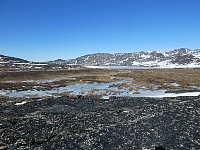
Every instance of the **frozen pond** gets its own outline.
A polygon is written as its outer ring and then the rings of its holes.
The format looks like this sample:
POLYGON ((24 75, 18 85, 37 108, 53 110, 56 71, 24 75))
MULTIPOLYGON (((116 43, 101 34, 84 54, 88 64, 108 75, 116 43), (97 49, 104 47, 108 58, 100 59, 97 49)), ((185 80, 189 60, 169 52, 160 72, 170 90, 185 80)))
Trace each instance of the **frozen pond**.
MULTIPOLYGON (((103 98, 107 98, 111 96, 133 97, 159 97, 157 98, 165 97, 169 97, 188 96, 196 96, 200 95, 200 92, 196 92, 178 93, 179 94, 173 93, 166 93, 165 94, 166 90, 151 90, 141 89, 136 90, 120 89, 116 87, 111 87, 114 85, 129 82, 129 80, 123 80, 114 82, 107 83, 103 83, 83 84, 79 84, 71 85, 64 87, 60 87, 54 88, 50 90, 37 90, 35 89, 22 91, 10 90, 0 90, 0 95, 2 96, 15 97, 34 97, 54 96, 57 94, 68 92, 72 95, 88 95, 92 94, 99 95, 103 96, 103 98)), ((130 85, 131 87, 135 86, 136 88, 137 89, 139 85, 130 85)))

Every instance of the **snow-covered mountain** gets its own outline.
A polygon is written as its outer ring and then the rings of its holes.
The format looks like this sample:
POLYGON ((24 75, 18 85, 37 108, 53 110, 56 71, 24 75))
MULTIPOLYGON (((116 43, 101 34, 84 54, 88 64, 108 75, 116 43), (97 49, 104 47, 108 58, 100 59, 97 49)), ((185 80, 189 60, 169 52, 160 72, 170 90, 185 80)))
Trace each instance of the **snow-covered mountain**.
POLYGON ((113 54, 105 53, 101 53, 91 54, 79 57, 75 59, 72 59, 66 63, 73 64, 74 64, 86 66, 135 66, 156 67, 168 68, 191 67, 200 67, 200 49, 190 50, 192 49, 183 48, 179 48, 181 49, 177 49, 169 51, 146 51, 130 53, 117 53, 113 54))
POLYGON ((0 67, 9 67, 16 68, 14 67, 29 68, 38 67, 47 68, 51 67, 55 68, 64 67, 64 68, 74 66, 72 67, 81 66, 87 66, 91 67, 96 66, 119 66, 148 67, 171 68, 179 68, 196 67, 200 68, 200 49, 195 49, 195 50, 184 48, 179 48, 181 49, 177 49, 169 51, 147 51, 128 53, 114 53, 116 54, 102 53, 90 54, 73 59, 67 60, 58 59, 54 61, 44 62, 42 64, 37 62, 30 62, 26 60, 14 57, 0 55, 0 67))

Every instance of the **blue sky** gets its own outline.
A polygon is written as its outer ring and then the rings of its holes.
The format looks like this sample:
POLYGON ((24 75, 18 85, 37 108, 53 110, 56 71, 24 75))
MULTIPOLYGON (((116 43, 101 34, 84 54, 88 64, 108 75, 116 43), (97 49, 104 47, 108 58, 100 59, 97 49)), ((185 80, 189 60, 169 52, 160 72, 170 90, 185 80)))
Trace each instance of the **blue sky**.
POLYGON ((15 56, 34 61, 39 61, 52 60, 60 58, 64 59, 75 58, 82 55, 91 53, 104 52, 112 53, 119 52, 131 52, 145 50, 168 50, 182 47, 193 48, 200 48, 200 0, 0 0, 0 54, 15 56))

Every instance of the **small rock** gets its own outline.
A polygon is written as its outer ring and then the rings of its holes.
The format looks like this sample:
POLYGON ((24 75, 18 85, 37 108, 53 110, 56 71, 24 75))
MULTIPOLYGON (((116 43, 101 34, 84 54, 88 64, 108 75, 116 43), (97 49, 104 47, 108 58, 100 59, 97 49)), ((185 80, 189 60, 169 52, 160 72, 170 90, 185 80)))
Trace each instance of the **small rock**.
POLYGON ((26 142, 22 139, 18 139, 20 140, 17 140, 15 144, 18 146, 22 145, 26 145, 26 142))
POLYGON ((5 150, 9 148, 6 146, 0 146, 0 150, 5 150))

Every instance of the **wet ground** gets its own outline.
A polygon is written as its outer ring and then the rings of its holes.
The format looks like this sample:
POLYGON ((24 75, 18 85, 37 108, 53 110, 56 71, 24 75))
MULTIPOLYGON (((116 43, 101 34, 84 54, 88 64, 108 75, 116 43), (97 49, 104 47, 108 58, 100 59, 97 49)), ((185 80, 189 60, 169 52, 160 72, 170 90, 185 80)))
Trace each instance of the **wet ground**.
POLYGON ((200 93, 200 69, 157 69, 124 70, 102 69, 80 69, 70 70, 64 69, 66 70, 57 70, 25 71, 14 71, 6 72, 0 71, 0 96, 20 98, 35 98, 52 97, 78 95, 97 95, 100 97, 105 97, 116 96, 120 97, 124 96, 135 97, 166 97, 189 96, 198 96, 200 93))
POLYGON ((0 90, 0 96, 8 97, 21 98, 25 97, 28 98, 33 98, 54 97, 63 96, 63 94, 69 96, 76 95, 74 96, 81 95, 95 95, 101 97, 108 97, 112 96, 123 97, 168 97, 189 96, 196 96, 200 95, 200 92, 199 87, 195 86, 187 87, 189 88, 184 90, 178 87, 180 86, 176 83, 171 83, 170 85, 172 89, 168 91, 160 86, 151 84, 147 86, 135 84, 132 83, 132 79, 127 79, 125 80, 121 80, 113 82, 100 83, 94 82, 96 83, 85 83, 80 84, 80 83, 76 84, 63 86, 53 87, 50 89, 45 89, 44 87, 40 86, 35 86, 31 88, 24 90, 25 89, 11 90, 0 90))
POLYGON ((0 106, 0 149, 85 149, 126 149, 140 150, 144 149, 148 150, 161 145, 168 150, 195 150, 200 149, 200 126, 199 122, 200 118, 200 97, 187 97, 165 98, 145 98, 111 97, 108 99, 100 99, 96 97, 86 96, 78 96, 74 97, 64 97, 41 99, 35 99, 34 101, 23 103, 26 99, 21 99, 17 106, 14 98, 2 98, 0 106))
POLYGON ((81 149, 119 149, 148 150, 155 149, 156 146, 162 146, 168 150, 193 150, 200 149, 200 74, 200 69, 187 69, 131 70, 88 69, 77 69, 73 70, 20 71, 0 72, 0 149, 81 149))

